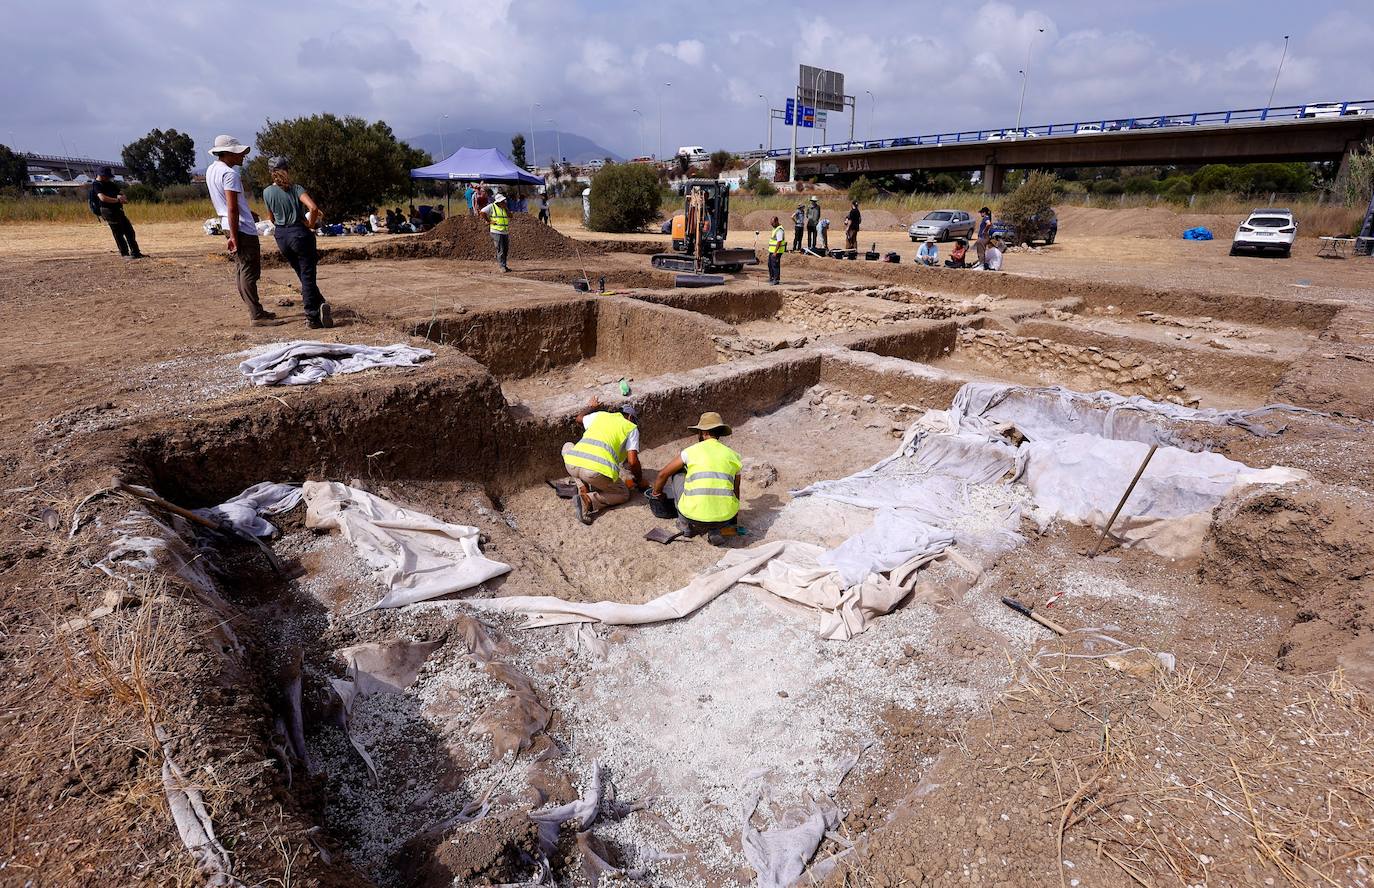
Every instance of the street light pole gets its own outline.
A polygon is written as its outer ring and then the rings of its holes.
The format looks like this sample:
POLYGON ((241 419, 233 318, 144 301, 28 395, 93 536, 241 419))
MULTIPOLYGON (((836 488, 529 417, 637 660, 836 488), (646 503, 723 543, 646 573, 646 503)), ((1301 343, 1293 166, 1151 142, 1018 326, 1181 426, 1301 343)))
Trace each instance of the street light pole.
POLYGON ((759 93, 758 97, 764 102, 766 114, 767 136, 766 143, 770 152, 772 148, 772 111, 765 95, 759 93))
MULTIPOLYGON (((1018 108, 1016 122, 1016 130, 1019 134, 1021 127, 1022 114, 1028 79, 1029 62, 1031 55, 1031 50, 1034 39, 1033 35, 1028 41, 1027 47, 1025 67, 1019 72, 1022 76, 1023 81, 1018 108)), ((1044 34, 1044 28, 1039 28, 1037 33, 1044 34)))
POLYGON ((637 115, 637 123, 638 145, 641 158, 643 155, 644 146, 643 131, 643 113, 636 108, 631 110, 637 115))
POLYGON ((545 120, 555 132, 557 153, 558 155, 557 162, 564 163, 564 159, 561 153, 561 132, 559 131, 555 120, 551 118, 545 120))
POLYGON ((864 90, 870 97, 871 101, 870 120, 867 137, 869 141, 872 139, 872 133, 873 119, 876 112, 876 96, 869 90, 864 90))
POLYGON ((671 88, 671 82, 667 82, 658 91, 657 97, 658 107, 658 130, 657 151, 656 160, 661 162, 663 158, 662 143, 662 92, 663 88, 671 88))
POLYGON ((444 143, 443 124, 443 120, 448 119, 449 115, 448 114, 444 114, 437 117, 437 121, 438 133, 440 138, 441 148, 441 154, 445 159, 447 155, 444 143))
POLYGON ((1271 91, 1266 107, 1266 111, 1271 107, 1276 89, 1286 56, 1286 52, 1290 37, 1289 35, 1284 35, 1284 44, 1280 62, 1276 73, 1271 91))
POLYGON ((537 147, 535 135, 535 124, 534 109, 538 108, 542 109, 542 104, 535 102, 530 109, 530 152, 528 161, 532 170, 538 166, 538 162, 537 147))

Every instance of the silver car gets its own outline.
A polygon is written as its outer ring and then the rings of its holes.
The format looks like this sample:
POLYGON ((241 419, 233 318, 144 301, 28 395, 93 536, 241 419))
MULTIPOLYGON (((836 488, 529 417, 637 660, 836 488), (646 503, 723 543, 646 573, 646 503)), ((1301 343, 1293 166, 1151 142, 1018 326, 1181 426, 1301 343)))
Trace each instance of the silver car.
POLYGON ((959 237, 972 237, 976 223, 970 213, 956 210, 936 210, 930 212, 923 218, 913 223, 909 228, 909 236, 913 242, 924 240, 929 237, 933 237, 938 241, 947 241, 959 237))

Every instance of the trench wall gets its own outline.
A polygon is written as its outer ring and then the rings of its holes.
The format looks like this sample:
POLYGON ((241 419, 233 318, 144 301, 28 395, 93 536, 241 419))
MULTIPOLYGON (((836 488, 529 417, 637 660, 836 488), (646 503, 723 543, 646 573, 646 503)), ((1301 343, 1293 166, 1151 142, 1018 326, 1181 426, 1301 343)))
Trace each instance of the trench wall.
POLYGON ((915 320, 883 325, 873 330, 865 330, 833 337, 829 341, 835 345, 848 349, 919 362, 934 360, 952 351, 958 342, 959 326, 952 321, 915 320))

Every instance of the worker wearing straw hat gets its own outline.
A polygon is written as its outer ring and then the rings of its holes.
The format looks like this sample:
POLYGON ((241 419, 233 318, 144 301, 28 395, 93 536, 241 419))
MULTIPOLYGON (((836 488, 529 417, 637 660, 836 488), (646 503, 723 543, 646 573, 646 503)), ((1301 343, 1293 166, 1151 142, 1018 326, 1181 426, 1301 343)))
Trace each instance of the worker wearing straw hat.
POLYGON ((719 545, 725 540, 720 530, 736 525, 739 508, 741 459, 737 453, 722 443, 720 439, 732 433, 717 412, 706 412, 689 431, 697 432, 698 442, 684 450, 661 470, 653 485, 651 495, 657 497, 665 495, 674 501, 679 516, 678 523, 685 536, 707 534, 710 544, 719 545))

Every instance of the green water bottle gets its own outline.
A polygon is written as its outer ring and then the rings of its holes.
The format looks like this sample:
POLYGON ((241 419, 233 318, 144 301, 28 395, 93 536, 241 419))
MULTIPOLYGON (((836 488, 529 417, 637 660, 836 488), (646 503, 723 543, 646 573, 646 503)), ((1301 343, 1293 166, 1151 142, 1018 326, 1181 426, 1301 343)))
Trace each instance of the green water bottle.
POLYGON ((622 377, 619 381, 619 387, 621 395, 628 397, 631 393, 631 389, 626 379, 622 377))

